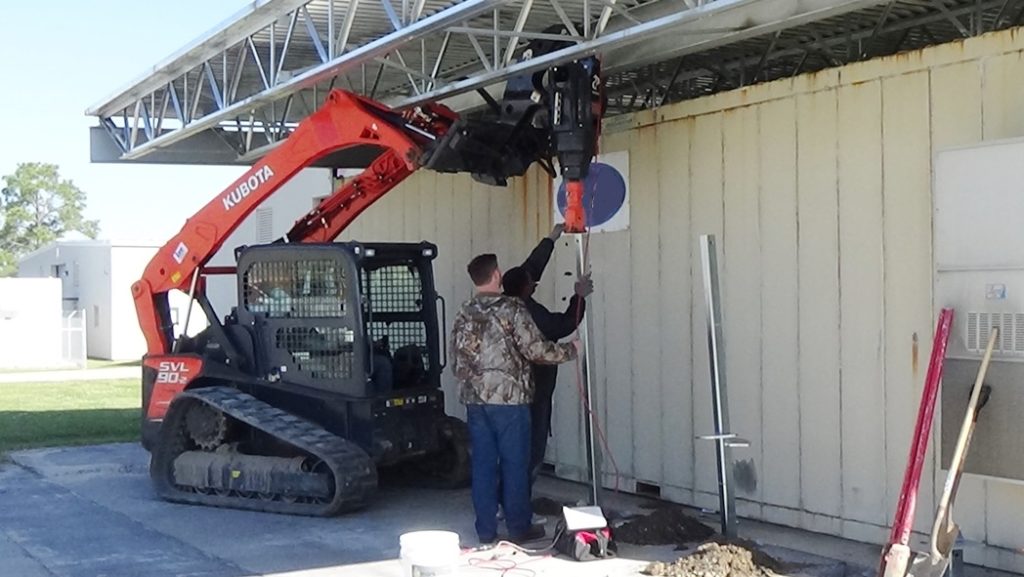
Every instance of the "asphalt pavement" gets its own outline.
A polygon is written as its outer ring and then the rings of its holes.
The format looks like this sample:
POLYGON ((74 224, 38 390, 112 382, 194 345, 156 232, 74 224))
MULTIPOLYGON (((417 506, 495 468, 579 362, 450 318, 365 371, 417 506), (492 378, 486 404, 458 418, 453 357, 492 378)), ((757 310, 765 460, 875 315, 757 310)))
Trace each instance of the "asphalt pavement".
MULTIPOLYGON (((366 511, 329 518, 311 518, 172 504, 158 499, 151 490, 147 454, 136 442, 83 447, 40 449, 10 453, 8 462, 0 462, 0 577, 401 577, 398 536, 411 531, 437 529, 458 532, 464 548, 476 545, 469 490, 449 491, 384 486, 366 511)), ((493 553, 461 556, 459 577, 617 577, 636 576, 651 561, 671 561, 683 554, 672 545, 643 547, 620 544, 618 559, 580 563, 549 555, 510 557, 509 550, 493 553), (517 571, 502 573, 515 563, 517 571)), ((862 577, 870 574, 880 548, 798 530, 742 520, 741 535, 760 543, 763 550, 778 559, 803 564, 799 574, 809 577, 862 577)), ((537 494, 565 503, 587 496, 586 486, 544 477, 538 483, 537 494)), ((640 515, 663 503, 608 491, 603 498, 607 511, 640 515)), ((701 520, 714 526, 714 515, 703 515, 701 520)), ((554 530, 553 517, 548 522, 549 535, 554 530)))
MULTIPOLYGON (((383 488, 369 510, 331 518, 310 518, 171 504, 160 500, 152 493, 148 476, 148 454, 134 443, 24 451, 11 454, 12 463, 0 464, 0 577, 324 577, 400 577, 398 536, 409 531, 428 529, 455 530, 467 546, 475 544, 468 491, 383 488)), ((560 559, 543 558, 529 562, 533 575, 635 575, 644 562, 633 559, 618 559, 587 566, 560 559)), ((466 567, 461 575, 500 576, 500 570, 466 567)))

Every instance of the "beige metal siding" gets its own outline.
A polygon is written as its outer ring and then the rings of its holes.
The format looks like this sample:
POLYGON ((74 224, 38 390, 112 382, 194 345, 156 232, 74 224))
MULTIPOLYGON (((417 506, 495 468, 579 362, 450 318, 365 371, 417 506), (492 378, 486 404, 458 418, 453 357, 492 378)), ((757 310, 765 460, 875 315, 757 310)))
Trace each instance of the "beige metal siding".
MULTIPOLYGON (((917 409, 930 354, 934 325, 932 309, 928 297, 932 284, 930 150, 921 144, 929 130, 929 88, 927 72, 917 72, 882 80, 883 115, 882 119, 883 183, 884 199, 885 351, 886 381, 885 391, 886 463, 887 483, 885 510, 890 516, 896 508, 912 435, 909 415, 914 415, 917 409)), ((927 466, 920 489, 920 500, 927 510, 933 501, 932 467, 927 466)), ((931 530, 925 515, 918 515, 917 529, 931 530)))
POLYGON ((982 103, 984 112, 983 135, 986 140, 1015 137, 1024 134, 1024 115, 1020 110, 1021 102, 1024 102, 1024 56, 1019 51, 986 59, 983 62, 984 86, 982 103))
POLYGON ((759 108, 759 147, 761 151, 760 182, 761 278, 762 337, 761 341, 763 432, 762 444, 764 503, 794 510, 800 509, 801 480, 800 475, 800 419, 791 418, 800 402, 799 387, 799 322, 799 294, 797 172, 797 120, 795 98, 767 103, 759 108))
MULTIPOLYGON (((724 229, 720 242, 723 329, 726 336, 725 368, 728 379, 729 410, 732 430, 750 441, 749 448, 738 449, 733 452, 739 466, 735 467, 735 478, 739 496, 745 500, 737 504, 737 514, 759 516, 760 511, 754 505, 761 502, 763 468, 762 462, 761 336, 762 332, 760 290, 762 275, 760 256, 761 245, 758 189, 760 164, 757 111, 754 106, 725 111, 723 121, 723 199, 724 229)), ((697 235, 702 232, 695 222, 697 235)))
MULTIPOLYGON (((938 67, 931 70, 932 150, 978 142, 982 141, 982 68, 976 60, 938 67)), ((961 483, 957 501, 959 510, 965 512, 959 522, 965 535, 973 539, 987 538, 986 515, 972 512, 986 512, 987 482, 971 476, 966 476, 961 483)))
POLYGON ((797 321, 799 336, 799 398, 797 419, 800 424, 801 472, 802 523, 832 534, 840 529, 834 520, 840 517, 842 509, 842 484, 840 418, 840 365, 837 162, 836 147, 838 129, 837 112, 837 91, 830 89, 797 97, 797 157, 799 308, 797 321))
MULTIPOLYGON (((720 241, 724 226, 723 205, 723 116, 720 112, 696 117, 693 138, 690 143, 691 161, 691 217, 689 223, 679 221, 678 226, 684 227, 691 240, 690 281, 692 316, 691 329, 692 333, 691 346, 693 365, 692 393, 693 401, 691 418, 696 436, 712 434, 714 430, 711 410, 710 373, 707 351, 706 315, 698 239, 700 234, 714 234, 720 241)), ((704 507, 717 507, 717 481, 714 456, 708 441, 696 441, 693 455, 677 454, 662 455, 666 459, 691 457, 695 465, 694 504, 704 507)), ((725 355, 737 354, 727 343, 725 355)), ((734 430, 744 430, 734 422, 734 430)), ((643 223, 632 223, 634 228, 643 223)), ((633 151, 635 155, 644 151, 633 151)))
MULTIPOLYGON (((709 97, 615 121, 626 129, 604 136, 603 151, 630 150, 631 230, 592 235, 589 247, 597 290, 587 311, 595 336, 596 402, 614 462, 605 460, 605 484, 633 491, 637 481, 659 486, 665 498, 715 508, 716 480, 712 445, 694 438, 712 431, 703 292, 697 238, 712 233, 719 238, 724 304, 727 373, 733 430, 752 443, 735 453, 742 466, 739 512, 747 515, 851 538, 881 542, 895 507, 930 351, 935 314, 932 303, 931 160, 935 149, 1024 134, 1024 37, 1006 32, 709 97)), ((551 225, 550 180, 538 170, 502 190, 476 184, 461 176, 419 174, 368 212, 351 231, 358 238, 438 242, 437 287, 448 300, 448 323, 471 288, 463 266, 475 254, 493 250, 506 268, 520 262, 551 225)), ((969 477, 964 480, 956 513, 968 539, 986 544, 967 550, 968 561, 1024 572, 1024 500, 1024 486, 969 477)), ((576 368, 568 364, 561 369, 550 455, 559 475, 580 479, 585 474, 576 368)), ((572 290, 573 246, 562 241, 538 293, 540 300, 560 309, 572 290)), ((920 493, 918 529, 925 529, 943 473, 932 455, 920 493)))
MULTIPOLYGON (((842 510, 844 519, 882 525, 888 513, 884 508, 885 482, 884 373, 883 355, 884 345, 882 255, 882 171, 880 138, 881 130, 880 81, 839 87, 838 143, 840 310, 841 362, 840 373, 843 493, 842 510)), ((865 531, 864 538, 878 538, 877 534, 866 533, 866 528, 846 522, 844 532, 865 531)))
POLYGON ((692 381, 692 343, 704 341, 694 338, 691 329, 693 317, 690 282, 692 243, 689 227, 691 220, 691 147, 695 126, 692 118, 657 125, 657 147, 659 206, 658 218, 661 260, 660 283, 657 298, 662 328, 657 338, 661 347, 661 379, 662 395, 659 400, 661 427, 660 457, 663 474, 662 497, 685 502, 693 502, 695 467, 693 457, 695 449, 694 408, 692 381))
POLYGON ((633 474, 636 479, 661 485, 663 479, 662 460, 662 411, 661 350, 664 343, 661 337, 660 302, 659 296, 662 265, 659 244, 660 219, 659 160, 657 153, 656 126, 648 126, 632 132, 628 149, 645 152, 630 157, 631 203, 631 217, 645 224, 632 230, 630 246, 631 278, 631 302, 643 302, 651 305, 631 309, 631 374, 632 434, 633 447, 650 447, 655 450, 632 451, 633 474))

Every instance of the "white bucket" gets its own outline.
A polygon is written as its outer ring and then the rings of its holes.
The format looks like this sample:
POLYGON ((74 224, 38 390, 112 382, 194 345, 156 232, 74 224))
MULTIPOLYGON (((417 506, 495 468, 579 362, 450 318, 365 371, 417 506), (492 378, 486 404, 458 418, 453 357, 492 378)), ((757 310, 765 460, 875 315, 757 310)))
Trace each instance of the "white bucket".
POLYGON ((456 576, 461 552, 458 534, 446 531, 419 531, 404 534, 400 536, 400 563, 402 567, 404 577, 429 577, 456 576))

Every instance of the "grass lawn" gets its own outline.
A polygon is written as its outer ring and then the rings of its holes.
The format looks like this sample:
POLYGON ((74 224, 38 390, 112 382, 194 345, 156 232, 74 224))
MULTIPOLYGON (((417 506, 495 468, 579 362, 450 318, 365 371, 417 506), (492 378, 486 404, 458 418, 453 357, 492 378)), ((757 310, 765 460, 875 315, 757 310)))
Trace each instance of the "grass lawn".
MULTIPOLYGON (((137 367, 141 366, 141 360, 115 361, 89 358, 87 360, 86 369, 96 369, 122 367, 137 367)), ((66 370, 76 370, 72 367, 67 367, 61 368, 34 368, 22 369, 18 368, 10 369, 0 369, 0 373, 25 373, 44 372, 66 370)))
POLYGON ((115 361, 89 358, 91 359, 87 359, 87 369, 107 368, 118 367, 134 367, 141 366, 141 360, 115 361))
POLYGON ((140 387, 138 379, 21 383, 0 383, 0 455, 11 450, 49 446, 80 445, 137 440, 139 435, 140 387))

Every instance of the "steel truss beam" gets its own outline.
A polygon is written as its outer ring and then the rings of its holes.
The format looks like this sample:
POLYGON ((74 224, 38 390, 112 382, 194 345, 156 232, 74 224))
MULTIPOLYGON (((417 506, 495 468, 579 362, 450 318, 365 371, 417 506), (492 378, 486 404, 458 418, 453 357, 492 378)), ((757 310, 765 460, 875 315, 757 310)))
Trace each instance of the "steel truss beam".
POLYGON ((1024 16, 1024 0, 463 0, 257 0, 251 7, 158 66, 151 73, 88 111, 111 143, 99 156, 111 161, 111 150, 121 151, 118 160, 154 161, 158 158, 195 158, 184 152, 198 134, 212 134, 242 161, 253 161, 287 137, 301 119, 313 111, 332 87, 344 87, 402 108, 439 100, 465 112, 485 104, 478 88, 499 99, 505 79, 592 54, 601 54, 613 113, 662 105, 671 101, 870 57, 900 49, 1010 25, 1024 16), (521 61, 522 49, 528 41, 566 39, 572 44, 556 52, 521 61), (568 35, 552 34, 550 25, 562 24, 568 35))
POLYGON ((766 37, 762 54, 748 54, 737 57, 722 55, 717 58, 685 58, 678 63, 669 82, 655 74, 646 80, 623 82, 610 92, 612 108, 620 113, 638 108, 635 104, 645 92, 651 90, 663 96, 658 105, 679 99, 742 86, 740 79, 748 69, 758 74, 770 67, 776 70, 774 77, 789 76, 814 69, 844 64, 867 57, 894 53, 902 48, 910 32, 917 31, 929 45, 952 40, 963 34, 963 16, 973 16, 971 30, 983 33, 987 29, 982 24, 990 21, 990 29, 996 29, 1006 24, 1006 14, 1012 13, 1016 6, 1024 7, 1024 0, 966 0, 958 6, 947 6, 945 10, 936 9, 897 19, 892 16, 892 8, 897 4, 927 6, 931 1, 903 1, 893 0, 886 4, 877 22, 857 30, 836 30, 832 35, 823 36, 815 29, 808 30, 804 40, 780 43, 777 36, 766 37), (824 66, 807 66, 811 56, 817 56, 824 66), (694 91, 685 89, 686 85, 703 79, 702 85, 694 91), (842 53, 839 48, 855 46, 842 53), (936 29, 941 25, 945 30, 936 29))
MULTIPOLYGON (((376 0, 394 29, 365 36, 360 44, 329 46, 336 54, 329 54, 320 35, 320 24, 310 7, 318 9, 325 4, 324 0, 305 1, 271 0, 261 3, 243 19, 245 25, 231 23, 223 30, 210 34, 206 40, 130 88, 86 112, 104 119, 120 118, 133 126, 128 139, 118 139, 127 160, 135 159, 209 129, 231 130, 239 126, 241 117, 256 115, 303 90, 316 89, 326 82, 332 88, 340 75, 345 75, 368 62, 379 62, 395 54, 398 69, 412 86, 416 84, 398 50, 456 25, 465 23, 508 2, 501 0, 465 0, 413 21, 413 13, 398 15, 389 0, 376 0), (165 111, 156 120, 167 129, 151 138, 140 139, 136 128, 141 120, 151 123, 150 111, 143 111, 139 103, 167 94, 174 94, 183 87, 185 101, 171 123, 165 111), (225 95, 221 90, 209 63, 223 61, 240 46, 231 90, 225 95), (313 62, 295 60, 305 65, 290 71, 283 70, 289 50, 294 53, 303 49, 314 54, 313 62), (247 94, 239 89, 246 74, 259 78, 257 89, 247 94), (289 21, 283 43, 276 37, 280 19, 289 21), (207 47, 214 42, 229 48, 217 50, 207 47), (304 35, 297 33, 295 23, 301 20, 304 35), (305 46, 294 46, 302 35, 305 46)), ((345 17, 339 42, 349 41, 360 4, 346 0, 326 0, 330 20, 325 27, 333 32, 334 4, 344 4, 349 11, 345 17)), ((287 124, 271 125, 260 127, 267 134, 286 135, 287 124)), ((418 1, 411 12, 425 12, 418 1)), ((367 9, 369 24, 373 24, 373 12, 367 9)), ((226 64, 220 79, 229 78, 226 64)), ((243 143, 241 153, 248 148, 243 143)))
MULTIPOLYGON (((596 52, 628 54, 624 48, 658 43, 702 49, 802 21, 854 10, 883 0, 802 0, 810 9, 795 16, 789 13, 777 18, 772 13, 792 0, 463 0, 258 0, 249 8, 155 68, 153 72, 90 110, 127 160, 139 160, 160 149, 173 147, 200 133, 212 130, 242 158, 252 158, 286 138, 297 122, 316 107, 331 87, 346 87, 402 107, 470 92, 516 75, 596 52), (559 22, 565 25, 574 45, 559 52, 521 62, 516 59, 527 41, 567 38, 549 33, 548 26, 559 22)), ((628 57, 610 59, 606 66, 624 68, 632 65, 628 57)))

